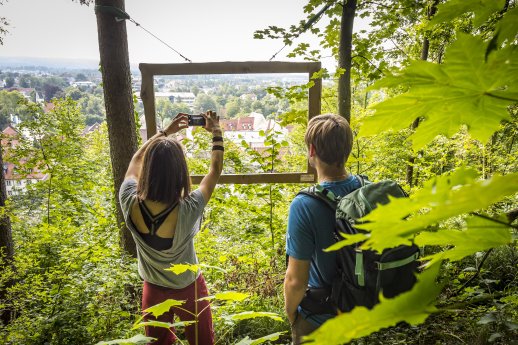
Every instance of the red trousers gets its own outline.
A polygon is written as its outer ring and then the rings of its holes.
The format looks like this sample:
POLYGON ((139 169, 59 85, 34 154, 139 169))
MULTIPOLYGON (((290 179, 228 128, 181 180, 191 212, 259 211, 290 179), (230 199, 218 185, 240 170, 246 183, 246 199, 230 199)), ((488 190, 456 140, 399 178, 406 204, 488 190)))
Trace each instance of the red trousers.
MULTIPOLYGON (((142 310, 163 302, 168 299, 183 300, 187 301, 180 308, 174 306, 167 312, 156 318, 150 313, 143 318, 147 321, 157 320, 159 321, 172 323, 176 314, 181 321, 190 321, 195 320, 194 316, 187 312, 195 313, 195 286, 197 289, 197 299, 208 296, 208 291, 202 274, 190 285, 182 289, 173 289, 154 285, 148 282, 144 282, 142 302, 142 310)), ((185 327, 185 334, 190 345, 214 345, 214 332, 209 301, 205 300, 197 302, 198 318, 198 323, 185 327), (198 342, 196 342, 196 327, 197 329, 198 342)), ((146 336, 157 338, 151 345, 169 345, 174 344, 177 339, 174 328, 169 329, 158 327, 146 327, 146 336)))

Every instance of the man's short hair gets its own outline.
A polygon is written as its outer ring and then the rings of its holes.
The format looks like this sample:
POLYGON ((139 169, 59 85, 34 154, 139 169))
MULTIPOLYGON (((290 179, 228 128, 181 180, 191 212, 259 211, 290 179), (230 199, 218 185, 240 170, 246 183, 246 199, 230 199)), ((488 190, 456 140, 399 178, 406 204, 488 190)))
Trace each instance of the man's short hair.
POLYGON ((348 122, 345 118, 334 114, 324 114, 311 118, 308 124, 305 136, 305 142, 308 147, 311 143, 316 150, 316 154, 321 160, 327 164, 342 167, 347 160, 352 149, 353 141, 353 136, 352 131, 348 122))

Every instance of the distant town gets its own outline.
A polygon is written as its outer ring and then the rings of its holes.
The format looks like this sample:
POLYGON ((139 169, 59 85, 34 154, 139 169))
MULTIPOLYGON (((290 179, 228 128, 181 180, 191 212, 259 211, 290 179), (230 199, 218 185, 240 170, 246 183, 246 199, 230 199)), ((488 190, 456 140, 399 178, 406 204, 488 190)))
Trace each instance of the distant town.
MULTIPOLYGON (((200 113, 210 109, 216 110, 221 117, 226 139, 239 143, 246 142, 253 150, 261 151, 265 149, 263 133, 273 129, 277 134, 278 140, 283 140, 293 128, 280 126, 276 116, 290 109, 287 100, 279 100, 267 91, 269 87, 285 87, 307 83, 307 74, 248 74, 239 75, 160 76, 154 79, 156 118, 158 130, 167 125, 177 113, 200 113)), ((23 98, 29 101, 41 104, 44 111, 51 111, 53 99, 69 97, 78 103, 85 118, 84 135, 97 130, 105 118, 101 73, 96 69, 51 61, 28 61, 0 58, 0 125, 2 129, 2 140, 3 156, 6 157, 9 150, 17 145, 19 137, 25 135, 18 130, 19 125, 24 119, 24 115, 18 106, 18 100, 23 98)), ((28 172, 23 167, 4 160, 3 167, 8 196, 24 192, 29 185, 47 177, 37 171, 28 172)), ((135 97, 135 109, 140 116, 140 134, 143 141, 147 140, 147 131, 142 102, 140 98, 141 77, 138 70, 132 68, 132 85, 135 97)), ((190 128, 185 135, 191 136, 190 128)))

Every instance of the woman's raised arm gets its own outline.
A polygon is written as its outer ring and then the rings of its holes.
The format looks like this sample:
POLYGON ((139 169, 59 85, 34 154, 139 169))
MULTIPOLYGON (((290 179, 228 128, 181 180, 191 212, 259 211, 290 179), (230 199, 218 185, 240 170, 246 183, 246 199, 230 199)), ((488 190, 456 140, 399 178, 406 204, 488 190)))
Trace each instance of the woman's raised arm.
POLYGON ((219 124, 219 116, 217 116, 215 112, 209 111, 203 115, 206 120, 206 126, 203 128, 212 133, 212 149, 210 166, 207 174, 200 183, 199 188, 203 195, 206 203, 208 202, 215 188, 223 169, 223 155, 224 151, 223 140, 223 134, 219 124))

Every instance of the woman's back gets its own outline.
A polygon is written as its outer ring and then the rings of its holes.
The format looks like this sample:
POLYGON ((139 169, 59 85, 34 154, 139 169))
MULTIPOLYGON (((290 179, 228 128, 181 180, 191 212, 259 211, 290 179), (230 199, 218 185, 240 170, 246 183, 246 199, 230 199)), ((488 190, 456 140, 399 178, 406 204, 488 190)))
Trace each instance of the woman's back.
POLYGON ((174 236, 178 219, 179 211, 178 204, 168 205, 158 202, 146 200, 139 202, 135 202, 132 207, 130 214, 131 219, 136 229, 148 244, 155 249, 162 250, 170 248, 172 244, 172 240, 174 236), (156 220, 153 226, 153 220, 156 220))

